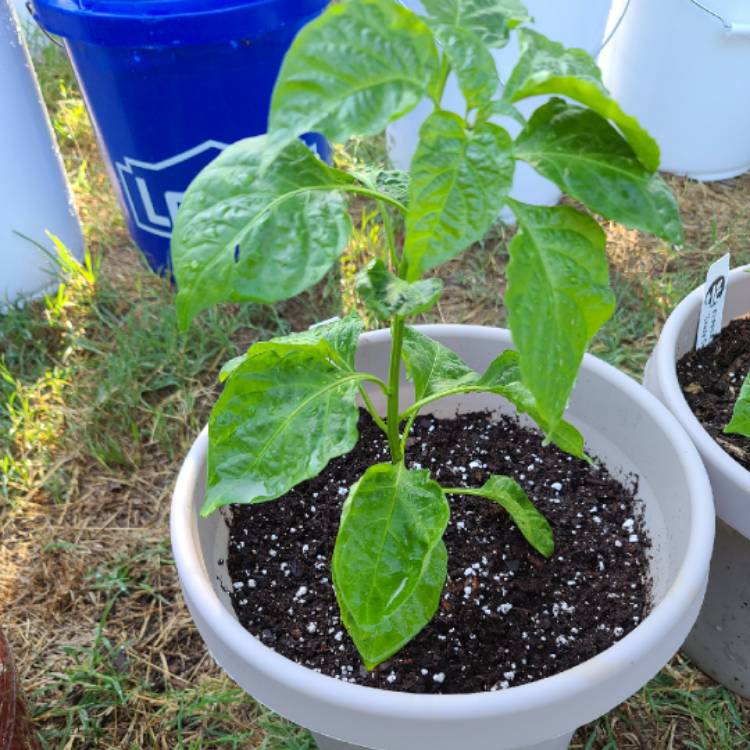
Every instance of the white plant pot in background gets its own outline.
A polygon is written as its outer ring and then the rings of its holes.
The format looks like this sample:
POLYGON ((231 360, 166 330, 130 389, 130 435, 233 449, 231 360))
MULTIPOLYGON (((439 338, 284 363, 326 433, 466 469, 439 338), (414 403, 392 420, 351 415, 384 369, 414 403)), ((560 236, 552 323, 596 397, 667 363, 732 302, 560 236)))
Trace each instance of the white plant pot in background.
POLYGON ((635 116, 661 146, 663 170, 705 181, 730 178, 750 169, 750 98, 746 95, 750 65, 750 6, 746 0, 701 0, 704 6, 719 15, 728 26, 689 0, 614 0, 609 24, 611 29, 629 2, 624 19, 600 57, 605 83, 625 111, 635 116))
MULTIPOLYGON (((566 46, 582 48, 596 56, 600 49, 612 0, 527 0, 525 4, 534 19, 533 28, 566 46)), ((432 110, 432 103, 425 100, 414 110, 387 128, 387 145, 390 158, 397 169, 408 170, 417 145, 420 126, 432 110)), ((538 174, 525 163, 517 162, 512 196, 520 201, 542 205, 555 205, 562 195, 558 187, 538 174)), ((518 46, 514 36, 507 48, 493 51, 501 79, 506 81, 518 58, 518 46)), ((444 108, 460 113, 464 113, 465 105, 455 75, 451 74, 442 103, 444 108)), ((527 117, 549 97, 537 97, 520 102, 517 106, 527 117)), ((520 131, 520 125, 507 116, 493 119, 515 137, 520 131)), ((420 0, 401 0, 402 4, 416 12, 424 13, 420 0)), ((513 222, 513 214, 505 208, 502 214, 504 221, 513 222)))
POLYGON ((52 241, 44 234, 47 230, 58 236, 75 256, 82 259, 83 239, 62 164, 28 55, 7 0, 0 0, 0 311, 4 305, 18 302, 51 288, 55 282, 56 263, 21 235, 25 235, 54 253, 52 241))
MULTIPOLYGON (((677 378, 676 362, 694 347, 704 290, 701 286, 685 298, 669 317, 647 366, 644 381, 647 388, 658 397, 677 418, 698 448, 711 480, 718 518, 716 542, 705 606, 685 646, 686 653, 708 674, 745 697, 750 699, 750 473, 721 448, 700 423, 686 402, 677 378)), ((748 266, 730 273, 723 319, 724 327, 734 319, 750 313, 750 275, 748 266)))
MULTIPOLYGON (((615 476, 639 475, 639 494, 644 500, 644 519, 653 542, 651 570, 654 583, 654 608, 634 630, 606 651, 574 668, 536 682, 501 691, 461 695, 421 695, 386 691, 342 682, 296 664, 257 641, 237 622, 226 588, 231 588, 225 567, 217 563, 228 554, 228 528, 220 512, 201 519, 206 477, 207 432, 203 430, 186 458, 176 484, 171 513, 171 533, 174 556, 186 602, 211 654, 232 678, 260 702, 316 734, 321 750, 345 750, 349 746, 379 750, 564 750, 576 728, 608 712, 647 682, 679 648, 697 615, 704 595, 713 540, 714 513, 708 479, 693 444, 668 411, 635 381, 594 357, 586 356, 572 399, 568 417, 582 429, 589 447, 615 476)), ((421 327, 421 331, 455 350, 470 366, 480 371, 511 342, 509 331, 475 326, 438 325, 421 327)), ((357 367, 385 377, 390 344, 387 330, 362 335, 357 367)), ((457 411, 489 409, 511 413, 510 407, 498 397, 484 394, 449 399, 435 406, 433 413, 449 417, 457 411)), ((404 382, 404 407, 413 396, 413 389, 404 382)))

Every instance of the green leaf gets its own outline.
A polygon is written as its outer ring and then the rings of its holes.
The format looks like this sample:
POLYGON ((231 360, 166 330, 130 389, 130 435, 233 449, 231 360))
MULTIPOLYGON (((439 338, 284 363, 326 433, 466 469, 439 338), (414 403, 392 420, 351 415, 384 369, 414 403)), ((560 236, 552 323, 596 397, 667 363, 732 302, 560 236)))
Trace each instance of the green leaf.
POLYGON ((569 454, 585 460, 589 460, 585 452, 583 437, 573 425, 562 420, 554 427, 540 413, 533 395, 522 381, 517 351, 507 350, 491 362, 484 374, 480 375, 470 368, 455 352, 413 328, 407 327, 404 333, 402 356, 406 364, 408 376, 415 382, 415 401, 455 393, 484 392, 499 395, 513 404, 520 413, 528 414, 545 433, 550 441, 569 454))
POLYGON ((199 174, 189 187, 177 216, 171 245, 174 271, 179 291, 176 302, 181 326, 185 329, 197 313, 215 303, 244 301, 271 303, 295 296, 321 279, 344 249, 352 230, 345 198, 331 190, 354 182, 348 174, 324 165, 303 143, 295 141, 287 147, 270 169, 260 176, 260 164, 267 140, 262 136, 241 141, 229 147, 199 174))
POLYGON ((432 90, 438 77, 439 59, 432 33, 417 16, 394 0, 350 0, 330 6, 323 14, 300 31, 285 58, 273 94, 269 123, 271 146, 268 160, 281 148, 305 132, 318 131, 334 142, 342 142, 355 135, 373 135, 382 131, 388 123, 400 118, 411 110, 432 90))
POLYGON ((636 119, 624 113, 620 107, 610 96, 601 79, 601 72, 589 54, 579 49, 569 49, 529 29, 521 29, 518 33, 520 49, 520 57, 507 82, 504 92, 504 99, 512 103, 529 97, 547 94, 556 94, 565 96, 589 107, 605 118, 612 121, 623 133, 641 162, 650 171, 657 171, 660 159, 659 148, 654 140, 639 124, 636 119))
MULTIPOLYGON (((277 345, 287 345, 295 347, 304 346, 318 347, 321 342, 325 344, 324 349, 325 355, 337 364, 350 370, 354 369, 360 334, 362 333, 364 326, 360 317, 354 312, 341 319, 337 318, 317 324, 304 331, 274 338, 267 344, 277 345)), ((260 346, 256 344, 253 348, 260 346)))
POLYGON ((675 197, 661 178, 645 169, 627 142, 605 119, 592 110, 572 105, 558 98, 554 99, 537 109, 514 143, 514 155, 528 163, 540 174, 556 183, 562 190, 604 217, 656 235, 672 243, 682 244, 683 238, 678 206, 675 197))
POLYGON ((547 436, 547 439, 569 454, 587 461, 591 461, 585 452, 583 435, 571 424, 563 419, 555 427, 540 413, 533 395, 523 382, 519 364, 520 358, 518 352, 513 350, 507 350, 491 362, 486 371, 476 383, 476 389, 494 393, 503 397, 515 406, 520 413, 528 414, 547 436))
POLYGON ((443 282, 438 277, 410 283, 396 276, 388 270, 382 260, 377 259, 370 262, 366 268, 361 271, 357 278, 357 292, 367 307, 381 319, 388 320, 395 316, 412 316, 426 312, 434 306, 439 298, 443 288, 443 282))
POLYGON ((504 47, 508 42, 510 30, 531 19, 527 10, 519 0, 423 0, 423 5, 430 18, 442 25, 471 32, 478 36, 486 46, 498 48, 504 47))
MULTIPOLYGON (((358 649, 366 669, 371 670, 395 654, 417 635, 433 617, 439 606, 442 591, 447 575, 447 551, 445 545, 441 540, 429 555, 422 576, 414 590, 393 613, 384 618, 378 625, 369 627, 359 626, 339 599, 339 606, 343 623, 358 649)), ((335 583, 336 579, 335 573, 333 577, 335 583)))
POLYGON ((556 428, 565 409, 588 342, 612 314, 615 306, 614 296, 609 286, 604 232, 592 218, 569 207, 538 207, 509 201, 518 221, 519 231, 509 246, 510 260, 507 269, 508 284, 505 301, 514 342, 520 356, 520 369, 524 382, 533 394, 542 417, 552 431, 556 428))
POLYGON ((224 364, 219 375, 219 381, 224 383, 234 372, 247 358, 247 352, 231 359, 224 364))
POLYGON ((485 497, 497 503, 505 509, 525 538, 539 553, 548 558, 553 554, 555 548, 553 531, 548 521, 534 505, 520 485, 509 476, 492 475, 481 488, 465 493, 485 497))
POLYGON ((472 131, 467 131, 463 119, 452 113, 437 110, 427 118, 421 127, 419 144, 412 162, 412 177, 409 209, 406 218, 406 236, 404 256, 408 264, 407 279, 416 280, 430 269, 454 257, 472 243, 482 239, 497 218, 513 182, 514 162, 510 150, 512 143, 510 137, 504 129, 492 123, 479 123, 472 131))
POLYGON ((386 170, 367 167, 359 170, 350 171, 354 177, 370 189, 390 197, 402 204, 406 204, 408 200, 410 177, 409 173, 401 170, 392 169, 386 170))
MULTIPOLYGON (((356 628, 364 629, 369 636, 383 636, 382 625, 394 636, 392 623, 386 622, 405 604, 416 595, 421 603, 422 616, 392 642, 393 652, 419 632, 434 614, 445 579, 445 569, 433 580, 434 576, 427 576, 433 552, 440 545, 450 514, 448 503, 442 490, 426 470, 410 471, 402 464, 379 464, 370 467, 352 488, 344 506, 332 561, 336 594, 342 610, 355 628, 355 632, 349 631, 358 647, 356 628)), ((373 664, 373 654, 361 653, 366 664, 373 664)), ((400 617, 400 623, 409 622, 400 617)))
POLYGON ((209 435, 207 497, 202 512, 204 516, 222 506, 232 503, 256 503, 276 499, 300 482, 317 475, 331 459, 351 451, 358 440, 356 395, 358 383, 370 376, 343 369, 326 358, 323 348, 282 346, 261 347, 234 370, 212 412, 209 424, 209 435))
POLYGON ((404 331, 402 354, 409 378, 415 383, 415 402, 459 386, 471 384, 479 379, 479 375, 466 364, 455 352, 431 338, 410 327, 406 327, 404 331))
POLYGON ((289 349, 306 350, 329 360, 338 366, 348 370, 354 369, 360 334, 364 328, 361 318, 354 312, 342 319, 337 318, 317 324, 304 331, 253 344, 247 352, 228 361, 223 367, 220 373, 220 382, 226 381, 245 360, 263 351, 273 349, 281 353, 289 349))
POLYGON ((526 119, 519 109, 509 102, 502 100, 492 100, 484 105, 480 110, 478 114, 478 120, 488 120, 494 117, 509 117, 522 126, 526 124, 526 119))
POLYGON ((490 101, 498 89, 500 82, 495 61, 488 48, 476 34, 470 30, 441 25, 437 25, 435 29, 436 37, 443 48, 452 68, 456 74, 462 92, 469 110, 478 108, 490 101))
POLYGON ((730 434, 738 434, 750 439, 750 373, 748 373, 742 385, 739 397, 735 405, 731 420, 724 430, 724 433, 730 434))

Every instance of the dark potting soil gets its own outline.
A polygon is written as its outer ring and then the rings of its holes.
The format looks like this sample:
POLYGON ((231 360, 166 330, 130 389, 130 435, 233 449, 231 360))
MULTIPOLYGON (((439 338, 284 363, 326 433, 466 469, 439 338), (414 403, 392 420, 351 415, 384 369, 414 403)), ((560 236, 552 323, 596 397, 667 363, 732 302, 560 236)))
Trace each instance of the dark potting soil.
POLYGON ((232 506, 228 566, 232 584, 231 598, 240 622, 261 641, 292 660, 327 675, 368 686, 421 693, 456 693, 489 691, 520 685, 568 669, 598 654, 629 633, 648 612, 651 588, 647 553, 650 544, 642 526, 635 486, 625 487, 601 468, 570 457, 552 446, 542 448, 540 435, 505 417, 497 421, 487 413, 465 414, 454 419, 418 418, 408 444, 407 463, 413 468, 428 468, 443 485, 480 487, 491 473, 511 475, 520 482, 554 528, 557 551, 546 561, 528 545, 499 506, 476 497, 450 496, 452 518, 445 537, 449 558, 448 577, 439 611, 427 627, 397 655, 368 674, 340 620, 329 567, 342 505, 350 487, 371 463, 388 461, 386 441, 365 411, 360 418, 361 439, 352 453, 332 461, 321 475, 302 484, 277 501, 251 506, 232 506))
POLYGON ((707 346, 697 351, 693 350, 682 357, 677 364, 678 379, 687 403, 703 427, 726 452, 746 469, 750 470, 750 440, 740 435, 724 434, 723 429, 729 422, 744 379, 750 370, 750 318, 741 318, 733 321, 707 346))

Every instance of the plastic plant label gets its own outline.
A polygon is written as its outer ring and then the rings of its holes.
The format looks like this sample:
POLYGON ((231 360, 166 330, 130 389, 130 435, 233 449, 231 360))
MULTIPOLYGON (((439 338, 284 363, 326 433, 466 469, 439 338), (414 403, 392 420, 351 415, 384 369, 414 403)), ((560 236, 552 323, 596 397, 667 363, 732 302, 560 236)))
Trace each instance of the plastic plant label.
POLYGON ((696 345, 696 349, 701 349, 708 345, 721 330, 728 278, 730 267, 730 255, 728 253, 710 266, 704 287, 705 292, 700 315, 696 345))

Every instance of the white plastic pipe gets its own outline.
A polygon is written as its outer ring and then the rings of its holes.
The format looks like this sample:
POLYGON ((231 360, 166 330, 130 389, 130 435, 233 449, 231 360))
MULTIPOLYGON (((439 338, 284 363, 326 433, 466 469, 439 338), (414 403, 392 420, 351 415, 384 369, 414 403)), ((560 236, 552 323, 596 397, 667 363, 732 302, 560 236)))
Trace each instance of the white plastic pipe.
POLYGON ((32 242, 39 243, 53 252, 53 246, 45 231, 56 234, 77 258, 83 258, 83 236, 73 205, 62 162, 58 152, 29 58, 8 0, 0 0, 0 309, 7 304, 18 303, 52 288, 56 284, 55 263, 32 242))

